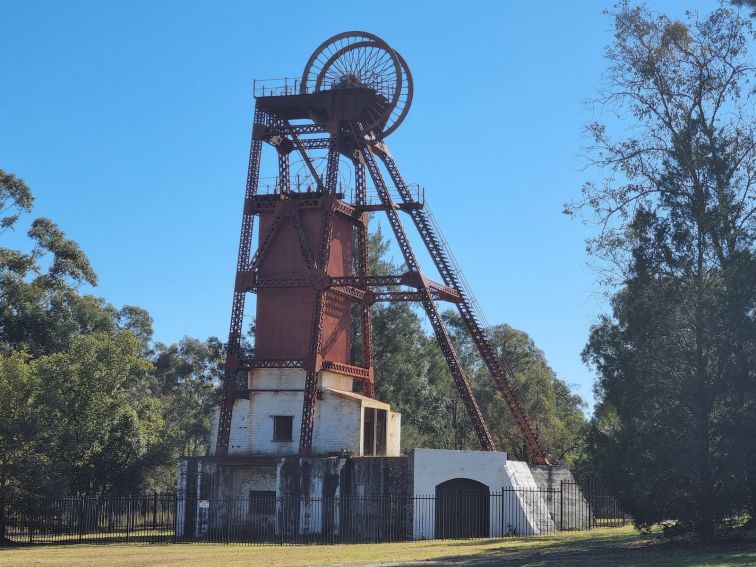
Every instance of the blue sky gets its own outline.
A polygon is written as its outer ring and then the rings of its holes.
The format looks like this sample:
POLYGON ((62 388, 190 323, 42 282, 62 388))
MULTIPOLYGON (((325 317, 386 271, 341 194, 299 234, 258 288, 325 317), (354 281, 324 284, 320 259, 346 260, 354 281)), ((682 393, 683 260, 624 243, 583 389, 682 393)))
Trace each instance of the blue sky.
MULTIPOLYGON (((579 359, 591 322, 608 308, 583 248, 592 229, 561 215, 562 203, 579 195, 580 185, 600 172, 585 170, 580 150, 586 141, 582 127, 595 116, 585 101, 597 94, 605 67, 602 48, 612 39, 611 20, 602 13, 612 2, 475 2, 385 1, 375 5, 350 2, 0 1, 2 88, 0 92, 0 167, 25 178, 37 197, 34 215, 51 217, 89 256, 101 281, 95 292, 116 305, 133 304, 147 308, 154 318, 157 340, 227 335, 253 106, 252 79, 300 75, 310 53, 324 39, 344 30, 359 29, 378 34, 406 57, 415 79, 415 97, 408 118, 387 141, 406 179, 425 186, 427 199, 490 323, 507 322, 531 335, 557 373, 590 403, 593 376, 579 359)), ((708 11, 717 6, 715 1, 651 2, 651 6, 680 17, 685 9, 708 11)), ((18 244, 24 230, 3 237, 2 246, 18 244)))

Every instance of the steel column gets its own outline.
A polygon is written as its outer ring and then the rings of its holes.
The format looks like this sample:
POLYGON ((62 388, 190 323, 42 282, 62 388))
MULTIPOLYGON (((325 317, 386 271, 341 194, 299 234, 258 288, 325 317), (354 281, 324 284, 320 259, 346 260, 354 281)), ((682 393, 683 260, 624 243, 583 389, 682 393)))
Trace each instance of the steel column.
MULTIPOLYGON (((236 386, 236 375, 241 365, 241 340, 245 299, 245 291, 236 287, 236 279, 232 305, 232 311, 221 395, 219 426, 216 442, 215 452, 219 455, 227 454, 236 386)), ((237 261, 237 275, 248 270, 254 226, 254 214, 244 208, 237 261)), ((252 139, 245 194, 245 201, 257 194, 262 146, 262 141, 252 139)), ((253 133, 256 126, 264 126, 268 121, 267 115, 261 110, 256 108, 254 118, 253 133)))
MULTIPOLYGON (((317 379, 322 363, 322 357, 321 353, 323 328, 323 314, 328 290, 324 287, 318 290, 312 320, 310 354, 311 360, 306 375, 300 436, 300 454, 309 454, 312 448, 312 443, 314 408, 317 395, 317 379)), ((335 196, 336 181, 338 177, 339 155, 336 148, 336 140, 332 139, 329 149, 326 176, 327 185, 326 190, 329 200, 323 209, 320 234, 321 241, 316 269, 324 275, 327 274, 330 255, 330 246, 333 229, 333 222, 337 200, 335 196)), ((303 158, 308 161, 308 166, 314 171, 305 150, 301 149, 303 158)))
MULTIPOLYGON (((364 277, 368 276, 370 272, 369 259, 369 238, 368 231, 369 215, 365 212, 361 212, 356 229, 357 241, 357 272, 359 276, 364 277)), ((367 368, 373 368, 372 330, 371 305, 364 301, 360 306, 360 326, 363 363, 367 368)), ((364 165, 358 161, 354 162, 356 203, 358 207, 367 205, 367 191, 364 165)), ((369 379, 363 383, 365 392, 369 397, 375 397, 375 386, 373 380, 369 379)), ((367 287, 363 287, 363 291, 367 291, 367 287)))

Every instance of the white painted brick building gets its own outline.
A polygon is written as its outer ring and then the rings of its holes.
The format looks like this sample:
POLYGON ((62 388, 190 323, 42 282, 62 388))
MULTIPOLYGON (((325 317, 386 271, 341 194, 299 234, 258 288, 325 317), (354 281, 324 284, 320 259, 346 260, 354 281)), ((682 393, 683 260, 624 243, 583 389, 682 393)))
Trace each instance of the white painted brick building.
MULTIPOLYGON (((401 415, 393 411, 386 403, 352 392, 352 378, 334 372, 324 371, 319 375, 318 400, 315 409, 312 454, 324 456, 346 454, 357 456, 396 456, 400 454, 401 415)), ((254 369, 248 374, 249 398, 236 400, 233 410, 228 455, 289 456, 298 454, 304 392, 305 372, 300 369, 275 368, 271 369, 254 369)), ((213 420, 211 451, 214 447, 217 434, 218 414, 217 409, 213 420)))
MULTIPOLYGON (((223 507, 225 499, 248 500, 246 517, 265 522, 274 531, 287 521, 305 530, 321 530, 320 502, 331 500, 348 502, 350 498, 379 503, 388 495, 396 502, 406 503, 408 522, 405 527, 414 539, 441 537, 477 537, 550 533, 556 528, 547 503, 526 463, 508 461, 506 453, 496 452, 415 449, 407 456, 401 456, 401 416, 386 403, 352 392, 352 377, 329 371, 319 372, 313 427, 312 452, 307 456, 298 455, 306 372, 300 369, 253 369, 248 376, 248 395, 235 401, 227 455, 211 456, 196 462, 184 462, 179 477, 179 491, 200 495, 200 500, 217 499, 223 507), (276 499, 291 496, 303 498, 295 516, 285 519, 279 510, 259 519, 252 511, 254 498, 276 499)), ((182 510, 196 535, 212 527, 212 515, 206 509, 182 510)), ((215 448, 219 414, 215 411, 210 448, 215 448)), ((340 515, 335 510, 328 529, 338 529, 340 515)))

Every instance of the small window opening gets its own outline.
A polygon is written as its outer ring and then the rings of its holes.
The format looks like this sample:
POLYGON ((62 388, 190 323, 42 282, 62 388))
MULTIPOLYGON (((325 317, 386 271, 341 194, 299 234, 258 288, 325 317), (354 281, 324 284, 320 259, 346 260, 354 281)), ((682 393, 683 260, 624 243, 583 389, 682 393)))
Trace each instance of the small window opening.
POLYGON ((273 440, 275 442, 292 442, 293 424, 293 416, 273 416, 274 423, 273 440))

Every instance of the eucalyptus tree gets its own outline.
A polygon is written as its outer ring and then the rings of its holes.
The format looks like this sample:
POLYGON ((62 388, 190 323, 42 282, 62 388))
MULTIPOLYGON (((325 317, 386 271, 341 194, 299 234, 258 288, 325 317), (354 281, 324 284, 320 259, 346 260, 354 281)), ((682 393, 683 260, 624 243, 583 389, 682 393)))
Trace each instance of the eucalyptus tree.
POLYGON ((567 205, 567 211, 598 223, 598 230, 587 249, 598 258, 611 296, 612 314, 602 317, 593 329, 583 355, 598 370, 596 416, 591 438, 597 462, 640 525, 675 518, 707 540, 713 537, 716 523, 737 508, 756 504, 756 428, 756 326, 756 261, 753 256, 756 231, 756 135, 753 110, 754 65, 746 50, 754 35, 751 21, 724 5, 705 16, 690 14, 681 22, 624 1, 614 14, 615 40, 606 50, 608 65, 605 90, 596 101, 609 120, 590 124, 589 160, 606 174, 600 183, 585 183, 582 200, 567 205))

